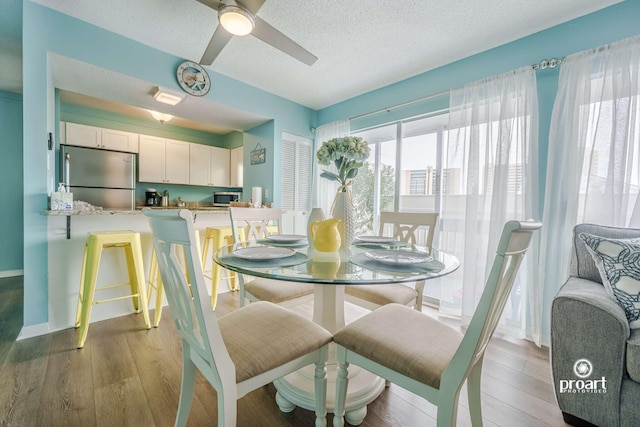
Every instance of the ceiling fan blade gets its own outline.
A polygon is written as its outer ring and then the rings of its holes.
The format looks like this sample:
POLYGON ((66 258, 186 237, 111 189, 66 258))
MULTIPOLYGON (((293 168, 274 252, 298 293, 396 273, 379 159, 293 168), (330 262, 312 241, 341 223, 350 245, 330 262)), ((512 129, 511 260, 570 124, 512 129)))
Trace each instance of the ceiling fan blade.
POLYGON ((219 0, 196 0, 199 2, 204 5, 209 7, 217 11, 223 4, 223 2, 219 0))
POLYGON ((221 25, 218 25, 200 61, 200 65, 211 65, 215 59, 230 40, 233 36, 221 27, 221 25))
POLYGON ((261 8, 265 1, 266 0, 239 0, 241 1, 236 1, 236 3, 240 4, 246 8, 248 10, 255 16, 260 8, 261 8))
POLYGON ((318 58, 275 28, 263 20, 256 16, 255 19, 255 27, 251 34, 266 43, 276 48, 298 60, 310 66, 316 62, 318 58))

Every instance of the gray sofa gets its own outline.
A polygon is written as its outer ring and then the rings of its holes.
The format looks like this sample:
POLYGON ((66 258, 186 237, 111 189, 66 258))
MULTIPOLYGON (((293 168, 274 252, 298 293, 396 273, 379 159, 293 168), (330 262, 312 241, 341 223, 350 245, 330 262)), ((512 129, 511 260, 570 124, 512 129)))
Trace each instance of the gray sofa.
POLYGON ((551 363, 557 401, 567 423, 578 426, 596 425, 603 427, 628 426, 640 426, 640 329, 630 329, 624 311, 606 291, 597 268, 584 243, 577 236, 583 232, 603 237, 618 238, 640 237, 640 230, 616 228, 581 223, 574 228, 571 275, 554 298, 551 311, 551 363), (591 362, 592 372, 587 376, 578 376, 574 365, 583 358, 591 362))

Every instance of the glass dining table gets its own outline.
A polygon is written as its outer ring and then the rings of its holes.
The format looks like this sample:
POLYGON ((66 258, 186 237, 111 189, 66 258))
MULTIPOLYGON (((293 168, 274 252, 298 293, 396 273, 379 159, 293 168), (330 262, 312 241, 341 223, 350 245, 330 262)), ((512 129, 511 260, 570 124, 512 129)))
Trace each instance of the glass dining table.
MULTIPOLYGON (((452 273, 459 267, 459 261, 455 256, 436 249, 429 250, 423 247, 382 238, 378 240, 372 235, 370 239, 357 240, 349 249, 336 252, 319 252, 309 245, 305 236, 273 235, 255 242, 243 242, 222 247, 214 255, 214 261, 226 269, 250 276, 293 282, 314 283, 313 308, 313 320, 331 332, 335 332, 345 325, 345 285, 378 285, 408 283, 436 278, 452 273)), ((366 405, 375 399, 384 389, 384 380, 352 365, 349 372, 349 386, 347 394, 346 419, 351 425, 358 425, 366 414, 366 405)), ((283 412, 290 412, 297 406, 314 410, 313 368, 309 367, 274 382, 277 392, 276 401, 283 412)), ((335 384, 335 354, 331 352, 328 367, 328 384, 327 411, 333 412, 335 384)))

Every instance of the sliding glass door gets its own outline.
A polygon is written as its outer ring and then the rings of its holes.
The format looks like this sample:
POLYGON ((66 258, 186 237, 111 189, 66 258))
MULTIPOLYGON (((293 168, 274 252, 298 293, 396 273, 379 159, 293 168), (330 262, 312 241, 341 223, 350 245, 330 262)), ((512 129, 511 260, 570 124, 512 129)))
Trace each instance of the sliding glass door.
POLYGON ((356 133, 355 135, 360 137, 369 142, 371 154, 365 166, 361 168, 353 183, 353 198, 356 209, 357 227, 356 234, 377 234, 379 226, 378 219, 380 211, 396 211, 396 168, 397 126, 394 124, 356 133))
MULTIPOLYGON (((379 213, 386 211, 425 212, 439 212, 440 208, 442 153, 446 131, 445 125, 448 121, 448 114, 443 113, 394 123, 353 133, 368 141, 371 149, 371 154, 365 167, 361 168, 354 182, 352 192, 358 220, 358 234, 379 234, 379 213)), ((439 284, 432 280, 425 288, 425 296, 428 301, 437 304, 439 297, 439 284)), ((438 235, 436 235, 433 246, 438 247, 438 235)), ((427 229, 423 232, 425 239, 427 229)))

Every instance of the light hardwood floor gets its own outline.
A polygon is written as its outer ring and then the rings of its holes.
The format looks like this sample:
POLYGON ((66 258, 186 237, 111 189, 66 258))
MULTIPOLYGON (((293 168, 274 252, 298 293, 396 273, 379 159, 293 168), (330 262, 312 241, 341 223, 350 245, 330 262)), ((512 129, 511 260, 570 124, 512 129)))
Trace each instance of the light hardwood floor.
MULTIPOLYGON (((16 341, 22 322, 22 278, 0 278, 0 426, 172 426, 177 408, 181 371, 181 355, 180 342, 168 310, 164 311, 160 327, 146 331, 140 315, 131 315, 91 324, 85 347, 81 351, 75 348, 75 329, 70 329, 38 337, 16 341)), ((482 381, 482 406, 485 426, 566 426, 555 401, 550 373, 548 349, 541 349, 526 341, 496 336, 489 345, 485 359, 482 381)), ((362 427, 435 426, 435 408, 429 403, 392 384, 370 406, 362 427)), ((238 425, 251 427, 282 426, 301 427, 314 425, 314 414, 298 407, 290 414, 281 413, 274 401, 275 387, 269 385, 251 393, 238 402, 238 425)), ((189 420, 189 426, 216 426, 216 403, 215 392, 205 379, 199 378, 189 420)), ((222 316, 238 307, 237 292, 220 295, 217 313, 222 316)), ((466 389, 460 397, 458 426, 469 426, 466 389)))

